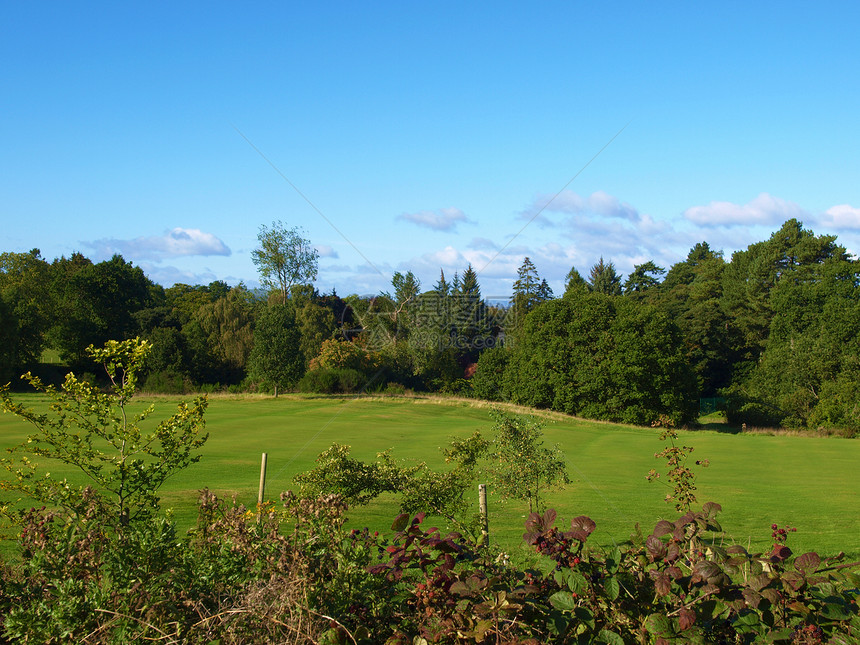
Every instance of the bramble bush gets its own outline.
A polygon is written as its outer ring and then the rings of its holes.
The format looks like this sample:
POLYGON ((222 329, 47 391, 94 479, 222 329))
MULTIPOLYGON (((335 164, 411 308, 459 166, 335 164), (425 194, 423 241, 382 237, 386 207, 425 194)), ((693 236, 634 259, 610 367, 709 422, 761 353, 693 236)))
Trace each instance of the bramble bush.
MULTIPOLYGON (((125 417, 125 406, 133 393, 135 367, 145 354, 145 345, 135 342, 110 346, 101 354, 115 383, 110 393, 102 393, 69 377, 62 393, 50 392, 60 422, 27 412, 45 434, 31 443, 39 456, 73 457, 97 476, 95 485, 76 489, 27 474, 39 469, 12 470, 5 489, 38 494, 48 501, 44 507, 4 513, 18 524, 17 558, 0 565, 0 638, 3 642, 76 643, 311 643, 323 645, 521 644, 639 643, 660 645, 722 643, 851 644, 860 641, 857 564, 811 552, 794 557, 788 544, 793 528, 771 524, 772 549, 759 554, 727 542, 717 518, 722 508, 710 502, 695 510, 694 471, 687 467, 688 448, 676 446, 672 427, 665 429, 667 473, 680 516, 659 521, 646 537, 638 529, 629 543, 605 550, 588 545, 597 523, 581 515, 562 528, 553 509, 528 514, 523 540, 535 555, 525 564, 515 562, 471 534, 426 527, 424 513, 403 512, 393 521, 390 536, 345 527, 347 502, 362 503, 380 487, 404 482, 413 488, 409 505, 438 505, 445 499, 445 480, 421 467, 400 465, 384 454, 372 465, 353 460, 345 447, 332 447, 309 477, 308 495, 282 494, 280 505, 270 501, 252 509, 201 490, 196 528, 180 536, 169 516, 149 505, 164 477, 198 457, 191 452, 202 443, 202 401, 196 415, 184 407, 152 433, 137 434, 137 420, 125 417), (149 446, 148 457, 133 465, 140 446, 149 446), (338 494, 322 494, 322 486, 339 487, 338 494), (125 432, 128 444, 116 443, 119 431, 125 432), (102 451, 111 444, 120 456, 102 451)), ((451 444, 446 453, 462 476, 473 475, 494 444, 477 435, 451 444)), ((523 439, 536 459, 554 459, 554 451, 541 448, 530 428, 513 422, 507 440, 523 439)), ((4 407, 20 412, 4 394, 4 407)))

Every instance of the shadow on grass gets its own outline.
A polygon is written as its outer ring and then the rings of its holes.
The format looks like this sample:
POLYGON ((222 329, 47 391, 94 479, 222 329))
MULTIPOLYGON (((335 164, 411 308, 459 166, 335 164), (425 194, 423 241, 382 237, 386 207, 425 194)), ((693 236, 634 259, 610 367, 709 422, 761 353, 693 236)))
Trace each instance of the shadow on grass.
POLYGON ((698 420, 698 426, 694 427, 693 430, 703 430, 729 434, 741 434, 742 428, 737 426, 731 425, 726 421, 722 413, 716 412, 702 416, 698 420))

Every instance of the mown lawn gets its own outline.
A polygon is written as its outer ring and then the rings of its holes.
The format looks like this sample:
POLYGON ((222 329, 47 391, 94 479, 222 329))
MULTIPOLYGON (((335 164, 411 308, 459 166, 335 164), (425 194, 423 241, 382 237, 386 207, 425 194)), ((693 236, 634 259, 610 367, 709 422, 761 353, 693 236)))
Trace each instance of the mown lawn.
MULTIPOLYGON (((289 395, 277 399, 254 397, 212 397, 206 417, 209 439, 200 462, 169 480, 161 492, 164 505, 173 509, 179 526, 188 527, 194 522, 197 491, 206 486, 225 496, 236 495, 241 503, 255 504, 262 451, 268 453, 267 497, 276 499, 280 491, 293 487, 292 476, 313 466, 315 456, 335 442, 351 445, 354 457, 370 461, 380 450, 391 449, 396 458, 422 460, 443 468, 440 446, 478 430, 491 430, 487 404, 436 398, 309 398, 289 395)), ((830 554, 843 550, 852 555, 860 554, 860 521, 856 475, 860 457, 860 442, 855 440, 797 436, 742 435, 702 430, 680 433, 682 443, 695 447, 693 458, 710 460, 710 468, 698 470, 698 500, 719 502, 724 510, 720 521, 732 540, 763 550, 770 544, 771 523, 797 527, 788 544, 797 552, 813 549, 830 554)), ((656 430, 572 419, 549 413, 545 430, 547 444, 558 443, 566 455, 572 484, 563 491, 550 494, 549 501, 563 519, 586 514, 598 523, 592 542, 603 545, 626 541, 638 522, 646 536, 658 519, 675 517, 674 509, 663 501, 666 491, 664 480, 649 484, 644 477, 650 468, 664 466, 653 457, 662 447, 656 430)), ((501 506, 490 494, 491 537, 516 552, 526 511, 515 504, 501 506)), ((397 512, 396 499, 388 498, 349 512, 352 524, 385 530, 397 512)), ((7 414, 0 416, 0 448, 20 443, 30 431, 25 423, 7 414)), ((177 399, 151 397, 140 402, 156 404, 155 420, 169 415, 177 399)), ((54 474, 80 481, 68 467, 54 464, 47 468, 54 474)), ((32 406, 42 402, 35 394, 19 397, 32 406)))

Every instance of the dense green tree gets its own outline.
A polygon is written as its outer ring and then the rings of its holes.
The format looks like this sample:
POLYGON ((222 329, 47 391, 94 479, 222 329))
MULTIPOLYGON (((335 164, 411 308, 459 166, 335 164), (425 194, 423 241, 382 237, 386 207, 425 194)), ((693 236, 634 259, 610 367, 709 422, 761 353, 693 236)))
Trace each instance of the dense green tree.
POLYGON ((449 295, 441 295, 437 288, 421 294, 412 312, 412 325, 408 339, 407 348, 411 373, 425 383, 437 380, 444 382, 449 382, 463 374, 457 362, 458 352, 452 337, 453 321, 451 308, 455 298, 449 295))
POLYGON ((138 331, 135 313, 152 305, 151 283, 140 269, 116 254, 110 260, 94 264, 77 254, 68 260, 64 258, 55 262, 52 268, 52 291, 56 299, 57 311, 49 336, 53 346, 60 352, 61 356, 72 364, 87 365, 85 350, 89 345, 102 346, 110 339, 127 339, 133 337, 138 331))
POLYGON ((253 343, 253 328, 257 301, 254 295, 241 284, 232 289, 224 296, 199 308, 190 322, 183 328, 189 340, 189 344, 194 355, 195 366, 199 371, 196 380, 205 382, 238 383, 244 377, 248 359, 253 343))
MULTIPOLYGON (((300 349, 305 361, 305 368, 319 353, 323 342, 331 337, 336 329, 336 322, 331 309, 320 304, 316 301, 309 301, 296 308, 295 317, 300 334, 300 349)), ((257 333, 255 329, 255 338, 257 333)))
POLYGON ((629 275, 625 282, 623 290, 625 295, 635 295, 639 296, 649 289, 660 284, 657 277, 666 273, 665 269, 656 265, 653 261, 648 261, 642 264, 634 265, 634 270, 629 275))
POLYGON ((463 374, 457 362, 458 352, 453 340, 454 317, 459 301, 452 293, 442 293, 449 289, 442 273, 435 289, 419 294, 420 283, 410 271, 403 275, 397 273, 392 281, 395 291, 390 297, 394 305, 392 320, 396 325, 395 342, 387 347, 386 354, 393 377, 410 384, 426 387, 431 383, 450 382, 463 374))
POLYGON ((515 343, 523 322, 530 311, 542 302, 552 298, 552 291, 546 281, 541 279, 535 266, 527 256, 518 270, 518 278, 513 284, 508 313, 505 328, 505 339, 508 344, 515 343))
POLYGON ((483 349, 494 344, 487 308, 482 296, 476 273, 470 263, 460 280, 456 280, 459 285, 452 293, 452 303, 450 309, 452 313, 453 324, 452 329, 452 339, 458 354, 458 359, 464 363, 470 363, 476 361, 479 354, 483 349))
POLYGON ((565 289, 564 296, 571 292, 588 290, 589 286, 574 265, 567 274, 565 281, 565 289))
POLYGON ((414 312, 420 292, 420 282, 410 270, 403 274, 397 272, 392 276, 393 295, 385 294, 394 305, 393 309, 390 315, 395 337, 399 340, 406 339, 414 326, 414 312))
POLYGON ((18 363, 15 355, 15 349, 18 345, 17 332, 18 334, 18 322, 11 309, 6 303, 4 299, 0 296, 0 386, 10 382, 13 379, 18 367, 18 363))
POLYGON ((538 304, 538 293, 540 286, 540 277, 535 266, 529 257, 525 257, 523 262, 517 271, 517 280, 513 283, 512 294, 510 301, 511 306, 520 309, 524 315, 538 304))
POLYGON ((318 270, 318 252, 308 239, 302 237, 303 232, 299 227, 287 228, 281 221, 274 221, 270 227, 261 226, 258 235, 258 246, 252 253, 252 259, 260 274, 262 285, 280 293, 282 303, 286 303, 290 289, 293 285, 313 282, 316 278, 318 270))
POLYGON ((847 254, 844 248, 835 243, 836 237, 828 235, 816 236, 812 231, 806 230, 797 219, 788 221, 767 240, 750 245, 746 250, 735 252, 724 274, 722 303, 727 315, 735 322, 742 336, 741 354, 743 358, 753 364, 758 361, 766 345, 774 312, 770 293, 781 282, 804 278, 812 267, 818 266, 829 260, 847 260, 847 254))
POLYGON ((438 296, 443 297, 448 296, 451 290, 451 285, 447 282, 445 278, 444 271, 440 269, 440 278, 434 286, 433 290, 435 291, 438 296))
POLYGON ((482 352, 477 362, 476 370, 472 380, 473 393, 477 398, 489 401, 503 401, 509 399, 511 394, 507 391, 505 375, 512 353, 511 349, 506 345, 489 348, 482 352))
POLYGON ((332 312, 336 327, 341 334, 348 334, 349 330, 354 326, 355 322, 352 318, 352 313, 344 299, 337 295, 333 287, 332 293, 320 295, 317 300, 317 304, 325 307, 332 312))
POLYGON ((5 347, 16 370, 27 364, 37 363, 45 344, 45 335, 54 316, 50 287, 50 266, 41 256, 39 249, 34 249, 27 253, 0 253, 0 297, 5 301, 8 308, 8 324, 15 324, 15 330, 6 329, 7 341, 14 343, 5 347))
POLYGON ((185 336, 180 330, 172 326, 154 327, 146 333, 145 338, 152 346, 152 351, 147 359, 144 372, 147 376, 144 386, 144 390, 182 390, 186 382, 192 380, 192 355, 185 336))
POLYGON ((545 278, 543 278, 538 288, 537 296, 539 302, 543 302, 554 298, 553 290, 552 289, 545 278))
MULTIPOLYGON (((271 303, 261 311, 256 321, 254 332, 254 343, 249 359, 250 377, 273 387, 276 398, 279 389, 284 390, 295 384, 305 372, 306 362, 301 346, 302 336, 300 328, 296 321, 296 315, 292 304, 271 303)), ((305 307, 315 306, 308 302, 305 307)))
POLYGON ((514 402, 594 418, 647 425, 664 414, 681 424, 693 421, 697 408, 694 380, 685 360, 677 327, 654 307, 626 299, 616 299, 600 293, 579 292, 540 305, 526 319, 521 340, 514 349, 506 375, 506 388, 514 402))
POLYGON ((207 285, 189 285, 181 283, 177 283, 165 290, 165 303, 172 311, 182 326, 188 323, 200 307, 213 302, 226 295, 230 291, 230 287, 222 281, 215 281, 207 285))
POLYGON ((589 275, 588 284, 591 290, 600 293, 607 295, 621 295, 621 278, 616 272, 614 265, 611 261, 606 263, 601 255, 599 262, 591 267, 589 275))
POLYGON ((766 344, 759 361, 737 376, 729 394, 733 420, 754 425, 781 425, 795 427, 824 425, 859 430, 858 399, 848 384, 857 382, 860 342, 860 263, 837 255, 822 262, 794 267, 788 280, 782 276, 771 289, 769 303, 772 313, 766 344))
POLYGON ((673 265, 662 283, 649 289, 643 294, 646 301, 655 305, 668 314, 681 330, 688 362, 695 371, 699 390, 701 396, 715 396, 719 389, 728 385, 737 355, 738 336, 734 324, 722 307, 722 277, 726 266, 721 253, 712 251, 706 243, 698 243, 691 250, 686 259, 673 265))

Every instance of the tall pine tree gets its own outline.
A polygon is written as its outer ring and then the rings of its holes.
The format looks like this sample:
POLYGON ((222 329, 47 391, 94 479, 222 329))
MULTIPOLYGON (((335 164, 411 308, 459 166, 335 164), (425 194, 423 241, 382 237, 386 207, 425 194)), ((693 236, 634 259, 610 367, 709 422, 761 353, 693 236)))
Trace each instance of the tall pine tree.
POLYGON ((609 295, 621 295, 621 277, 616 273, 614 265, 611 261, 605 263, 602 255, 597 263, 591 269, 589 277, 589 284, 592 291, 609 295))

